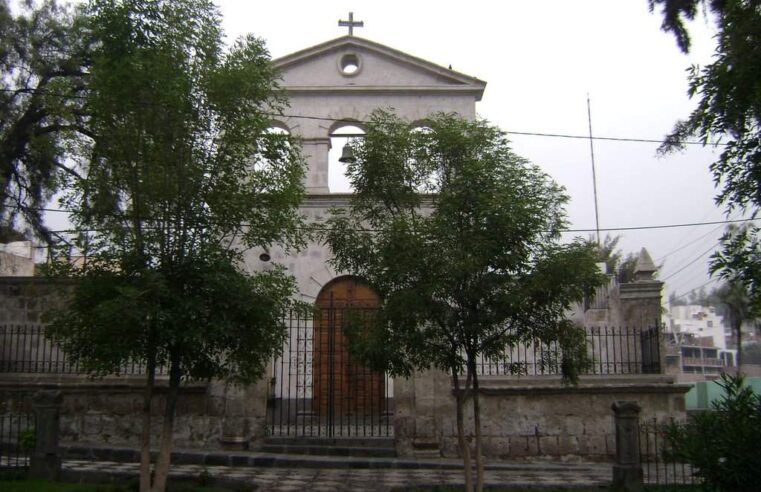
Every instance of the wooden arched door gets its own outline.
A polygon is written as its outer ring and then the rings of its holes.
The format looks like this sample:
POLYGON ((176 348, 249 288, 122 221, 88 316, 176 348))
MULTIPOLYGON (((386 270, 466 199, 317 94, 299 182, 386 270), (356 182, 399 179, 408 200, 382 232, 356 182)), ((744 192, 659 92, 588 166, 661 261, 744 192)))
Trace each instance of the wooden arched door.
POLYGON ((371 422, 380 419, 384 406, 385 378, 383 374, 370 370, 350 357, 344 330, 348 322, 360 327, 362 322, 370 318, 379 304, 380 298, 371 288, 356 277, 347 276, 335 279, 324 286, 316 300, 317 313, 314 321, 313 356, 313 410, 332 428, 336 425, 352 425, 361 421, 371 422))

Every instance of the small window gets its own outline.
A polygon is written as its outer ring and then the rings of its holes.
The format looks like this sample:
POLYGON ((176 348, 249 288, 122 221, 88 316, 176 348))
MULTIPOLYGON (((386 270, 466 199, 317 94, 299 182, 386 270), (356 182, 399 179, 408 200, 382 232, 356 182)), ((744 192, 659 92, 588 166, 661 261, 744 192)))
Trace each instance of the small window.
POLYGON ((360 59, 358 55, 354 53, 348 53, 343 55, 340 59, 339 63, 339 67, 342 75, 347 76, 354 76, 358 74, 361 68, 360 59))

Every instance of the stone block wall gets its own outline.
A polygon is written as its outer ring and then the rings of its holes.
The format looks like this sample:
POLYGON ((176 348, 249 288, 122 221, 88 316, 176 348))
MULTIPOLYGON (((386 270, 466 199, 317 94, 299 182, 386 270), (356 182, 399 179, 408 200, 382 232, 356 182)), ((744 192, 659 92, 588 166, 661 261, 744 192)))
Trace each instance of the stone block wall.
MULTIPOLYGON (((666 421, 672 418, 684 418, 684 394, 690 387, 674 384, 670 377, 659 375, 634 375, 630 376, 584 376, 577 386, 564 386, 558 377, 485 377, 481 379, 481 406, 483 450, 487 457, 516 459, 531 458, 609 460, 615 456, 615 433, 611 403, 621 400, 635 400, 643 407, 641 419, 666 421)), ((402 456, 429 455, 458 456, 455 402, 451 384, 447 388, 443 373, 433 374, 426 372, 404 382, 396 381, 396 427, 397 452, 402 456), (432 378, 440 384, 424 384, 432 378)), ((474 429, 472 412, 469 402, 466 406, 465 428, 474 446, 474 429)))
MULTIPOLYGON (((31 410, 29 398, 38 390, 56 390, 62 393, 60 440, 64 444, 85 443, 137 447, 142 426, 141 418, 144 382, 141 376, 111 377, 95 380, 75 375, 1 374, 0 379, 0 404, 27 411, 31 410)), ((266 402, 259 384, 249 388, 231 387, 218 382, 184 383, 179 395, 174 432, 174 445, 178 447, 221 449, 231 446, 245 447, 256 444, 251 441, 263 436, 266 402)), ((156 439, 160 434, 166 388, 166 380, 158 377, 152 407, 152 434, 156 439)))
MULTIPOLYGON (((31 411, 29 399, 39 389, 60 391, 63 395, 61 414, 61 443, 68 444, 83 442, 124 446, 137 446, 139 442, 145 375, 91 378, 84 374, 75 374, 15 372, 0 372, 0 411, 7 409, 31 411)), ((174 436, 175 446, 214 449, 229 447, 247 447, 263 436, 266 413, 266 385, 264 381, 245 387, 236 386, 219 381, 184 383, 180 390, 174 436)), ((40 277, 0 277, 0 324, 17 326, 36 325, 44 321, 44 312, 60 307, 73 284, 69 281, 58 281, 40 277)), ((3 339, 0 348, 0 362, 6 357, 32 359, 23 354, 32 345, 31 336, 3 339), (5 344, 20 343, 19 348, 5 344)), ((159 437, 167 380, 166 376, 157 376, 153 405, 152 435, 159 437)), ((50 353, 49 341, 46 346, 46 353, 50 353)), ((29 371, 24 368, 11 370, 29 371)))
POLYGON ((0 277, 0 324, 16 324, 39 323, 43 321, 44 313, 49 310, 57 308, 62 305, 63 296, 73 285, 71 281, 63 280, 53 280, 42 277, 0 277))

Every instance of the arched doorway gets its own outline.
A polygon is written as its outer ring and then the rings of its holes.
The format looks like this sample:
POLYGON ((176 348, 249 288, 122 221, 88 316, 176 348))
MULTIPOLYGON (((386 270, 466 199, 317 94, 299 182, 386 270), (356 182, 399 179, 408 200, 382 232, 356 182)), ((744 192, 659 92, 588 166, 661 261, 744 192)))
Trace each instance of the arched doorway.
POLYGON ((297 310, 287 314, 285 319, 288 335, 281 355, 273 361, 269 389, 267 413, 267 431, 270 436, 308 438, 386 438, 394 435, 391 420, 393 401, 393 380, 383 373, 370 371, 350 355, 345 329, 363 330, 375 315, 381 298, 369 286, 356 277, 343 276, 334 279, 324 285, 315 298, 315 310, 308 312, 297 310))
POLYGON ((356 277, 346 276, 335 279, 323 287, 316 300, 317 311, 314 326, 313 393, 313 410, 322 417, 339 421, 368 420, 379 417, 382 413, 385 390, 385 378, 383 374, 370 370, 354 359, 349 353, 345 329, 360 329, 370 320, 379 304, 380 298, 371 288, 356 277))

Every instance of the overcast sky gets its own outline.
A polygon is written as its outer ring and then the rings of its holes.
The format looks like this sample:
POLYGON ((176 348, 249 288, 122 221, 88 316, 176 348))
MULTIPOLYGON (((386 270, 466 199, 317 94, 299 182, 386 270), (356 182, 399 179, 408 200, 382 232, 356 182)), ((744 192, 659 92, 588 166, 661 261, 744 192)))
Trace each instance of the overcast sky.
MULTIPOLYGON (((707 63, 713 51, 712 25, 702 18, 692 23, 693 51, 688 57, 678 50, 672 36, 660 31, 661 16, 648 13, 647 0, 465 1, 388 1, 381 2, 309 1, 260 2, 221 0, 225 28, 230 40, 249 31, 265 39, 274 58, 346 34, 346 29, 337 27, 338 18, 347 19, 349 10, 366 25, 354 34, 487 81, 488 85, 476 112, 507 131, 588 135, 586 96, 591 99, 593 133, 597 136, 661 139, 679 118, 686 116, 694 105, 687 97, 686 69, 693 63, 707 63)), ((724 216, 714 203, 715 189, 707 167, 716 157, 714 150, 695 147, 681 154, 657 157, 657 144, 596 141, 595 147, 600 228, 617 228, 692 223, 724 220, 724 216)), ((622 236, 620 244, 626 252, 647 248, 656 262, 664 264, 659 277, 665 280, 664 300, 671 291, 682 294, 709 281, 706 262, 724 226, 711 226, 610 232, 622 236)), ((589 141, 511 134, 515 150, 540 166, 566 188, 571 197, 568 211, 572 229, 595 229, 595 221, 589 141)))
MULTIPOLYGON (((587 93, 591 99, 592 123, 594 136, 659 139, 669 132, 675 121, 688 115, 694 104, 687 97, 686 69, 693 63, 708 63, 713 51, 712 26, 703 17, 692 23, 693 51, 688 57, 679 51, 671 34, 660 31, 661 16, 648 13, 647 0, 606 0, 410 1, 386 0, 382 2, 313 0, 255 2, 250 0, 218 0, 228 41, 248 32, 264 38, 274 58, 347 34, 346 29, 337 27, 338 18, 347 19, 349 10, 366 25, 354 34, 487 81, 483 100, 477 104, 477 113, 506 131, 582 135, 588 135, 587 93)), ((598 140, 594 142, 600 227, 604 229, 719 221, 725 218, 713 201, 715 191, 708 167, 716 157, 715 150, 696 147, 679 154, 658 158, 655 143, 606 142, 598 140)), ((725 226, 708 226, 607 232, 622 235, 620 245, 625 252, 635 252, 645 246, 657 264, 664 264, 659 277, 666 281, 664 301, 672 290, 681 295, 708 283, 707 260, 725 226)), ((571 198, 568 208, 571 229, 595 229, 595 218, 589 141, 513 134, 509 135, 516 151, 540 166, 566 189, 571 198)), ((568 234, 588 237, 588 231, 568 234)))

